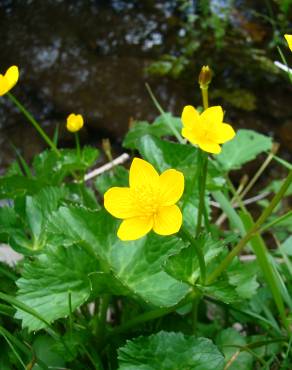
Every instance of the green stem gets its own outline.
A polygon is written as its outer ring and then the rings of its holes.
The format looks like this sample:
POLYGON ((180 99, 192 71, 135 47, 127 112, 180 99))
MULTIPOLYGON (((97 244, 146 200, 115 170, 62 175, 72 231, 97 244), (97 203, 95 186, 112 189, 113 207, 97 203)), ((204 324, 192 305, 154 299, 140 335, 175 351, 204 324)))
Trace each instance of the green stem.
POLYGON ((199 295, 193 300, 192 311, 192 333, 194 334, 196 333, 198 317, 198 309, 200 300, 200 296, 199 295))
POLYGON ((153 93, 148 83, 146 83, 146 88, 154 104, 162 116, 164 117, 165 121, 169 127, 173 134, 181 144, 184 144, 185 142, 183 138, 182 138, 180 134, 173 125, 168 119, 166 114, 159 103, 158 102, 153 93))
POLYGON ((75 135, 76 147, 78 159, 80 160, 80 152, 81 154, 80 147, 80 141, 78 132, 75 132, 75 135))
POLYGON ((97 317, 92 319, 98 321, 95 323, 96 327, 95 329, 96 331, 97 344, 98 348, 101 348, 104 342, 105 334, 106 330, 106 326, 107 312, 110 300, 110 295, 103 295, 100 299, 99 309, 97 313, 97 317))
POLYGON ((205 110, 207 109, 209 105, 208 92, 208 86, 204 86, 206 87, 201 87, 202 97, 204 111, 205 110))
POLYGON ((199 149, 201 153, 202 159, 202 164, 200 169, 202 174, 200 179, 199 190, 199 206, 197 219, 196 232, 196 239, 200 233, 201 229, 202 217, 204 213, 204 209, 205 205, 204 203, 205 199, 205 193, 206 183, 207 173, 208 159, 208 155, 199 149))
POLYGON ((213 272, 207 280, 207 284, 211 284, 230 264, 235 256, 237 256, 248 242, 259 230, 261 226, 270 215, 282 198, 292 181, 292 169, 286 178, 277 194, 274 197, 267 208, 266 208, 250 230, 240 241, 213 272))
POLYGON ((260 228, 259 233, 262 233, 269 229, 273 226, 286 219, 291 217, 292 215, 292 210, 290 210, 290 211, 283 215, 264 225, 260 228))
POLYGON ((72 336, 73 328, 73 324, 72 307, 72 295, 70 290, 68 293, 68 300, 69 316, 69 328, 70 336, 72 336))
POLYGON ((38 132, 40 135, 53 151, 60 157, 60 153, 53 142, 47 135, 44 131, 39 124, 30 113, 18 100, 14 95, 9 92, 8 91, 7 95, 11 101, 15 104, 20 111, 26 118, 34 127, 38 132))
POLYGON ((179 234, 183 240, 188 241, 195 250, 197 255, 199 264, 200 272, 200 278, 202 285, 204 285, 206 278, 206 268, 204 256, 199 240, 195 239, 189 232, 185 227, 182 227, 179 233, 179 234))

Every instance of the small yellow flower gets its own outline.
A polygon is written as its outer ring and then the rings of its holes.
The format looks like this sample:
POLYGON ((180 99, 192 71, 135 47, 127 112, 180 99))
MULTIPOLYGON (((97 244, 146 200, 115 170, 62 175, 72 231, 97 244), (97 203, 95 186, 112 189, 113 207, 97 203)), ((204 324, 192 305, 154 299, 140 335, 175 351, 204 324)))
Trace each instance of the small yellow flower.
POLYGON ((82 115, 78 114, 77 115, 73 113, 67 117, 67 127, 68 131, 73 132, 73 133, 78 131, 83 127, 84 123, 84 121, 82 115))
POLYGON ((4 75, 0 74, 0 96, 2 96, 6 94, 6 93, 14 87, 18 80, 19 76, 19 71, 17 66, 11 66, 6 72, 4 75))
POLYGON ((219 144, 221 144, 232 139, 235 135, 233 128, 228 124, 223 122, 223 111, 221 106, 214 106, 206 109, 203 113, 199 114, 197 110, 192 106, 185 106, 183 110, 181 119, 183 124, 182 136, 189 140, 193 144, 198 145, 203 150, 210 153, 217 154, 221 153, 221 148, 219 144))
POLYGON ((182 173, 173 169, 169 169, 163 172, 160 176, 151 164, 144 160, 135 157, 130 167, 129 182, 129 187, 114 187, 109 189, 104 196, 104 205, 107 211, 112 215, 117 218, 123 219, 117 234, 121 240, 135 240, 141 238, 151 230, 160 235, 170 235, 179 231, 182 223, 182 215, 179 207, 175 205, 182 196, 184 188, 184 177, 182 173))
POLYGON ((292 35, 286 34, 284 36, 286 40, 291 51, 292 51, 292 35))

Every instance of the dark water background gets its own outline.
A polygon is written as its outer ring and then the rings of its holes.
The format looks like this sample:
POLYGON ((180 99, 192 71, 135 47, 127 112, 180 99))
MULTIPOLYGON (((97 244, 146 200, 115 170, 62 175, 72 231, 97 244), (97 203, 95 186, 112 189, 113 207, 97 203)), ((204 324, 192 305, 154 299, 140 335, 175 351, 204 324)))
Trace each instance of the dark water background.
MULTIPOLYGON (((102 138, 109 137, 113 143, 117 155, 121 151, 120 143, 128 127, 130 119, 151 120, 158 114, 145 89, 145 82, 148 81, 164 109, 179 116, 185 104, 200 105, 200 94, 196 81, 201 66, 208 63, 214 70, 212 105, 222 104, 227 112, 226 121, 232 123, 235 128, 251 128, 274 137, 281 145, 280 154, 287 160, 291 159, 292 135, 292 87, 283 73, 272 68, 271 61, 279 58, 275 48, 270 47, 272 31, 271 24, 261 17, 255 17, 256 11, 264 15, 269 15, 266 1, 235 1, 225 36, 226 44, 224 48, 215 48, 213 35, 208 31, 196 34, 201 45, 191 59, 191 64, 178 79, 149 75, 144 69, 164 53, 179 54, 177 40, 186 33, 182 26, 183 16, 178 10, 178 1, 131 0, 87 1, 26 1, 0 0, 0 69, 2 73, 12 64, 18 65, 21 71, 20 80, 13 92, 35 116, 51 136, 58 123, 61 129, 61 145, 66 146, 74 145, 73 138, 64 128, 66 116, 72 112, 83 114, 86 122, 81 134, 82 142, 99 145, 102 138)), ((17 147, 27 160, 44 148, 44 144, 31 127, 5 97, 0 99, 0 173, 15 157, 15 152, 12 148, 12 144, 17 147)), ((213 1, 215 12, 230 6, 230 1, 213 1)), ((292 66, 292 58, 283 42, 283 49, 292 66)))

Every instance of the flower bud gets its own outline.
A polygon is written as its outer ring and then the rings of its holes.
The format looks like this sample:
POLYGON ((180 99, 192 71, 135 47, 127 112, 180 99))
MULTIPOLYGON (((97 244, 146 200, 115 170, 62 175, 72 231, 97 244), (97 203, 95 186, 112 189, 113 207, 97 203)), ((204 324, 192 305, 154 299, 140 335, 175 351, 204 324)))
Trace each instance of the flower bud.
POLYGON ((105 154, 109 161, 112 161, 113 157, 112 156, 111 144, 109 139, 107 138, 103 139, 102 140, 102 146, 103 150, 105 153, 105 154))
POLYGON ((203 66, 200 72, 198 80, 201 89, 203 88, 207 88, 210 83, 212 79, 212 72, 209 66, 203 66))
POLYGON ((83 127, 84 121, 82 115, 78 114, 77 115, 72 113, 67 118, 67 126, 66 126, 68 131, 73 132, 71 133, 77 132, 83 127))

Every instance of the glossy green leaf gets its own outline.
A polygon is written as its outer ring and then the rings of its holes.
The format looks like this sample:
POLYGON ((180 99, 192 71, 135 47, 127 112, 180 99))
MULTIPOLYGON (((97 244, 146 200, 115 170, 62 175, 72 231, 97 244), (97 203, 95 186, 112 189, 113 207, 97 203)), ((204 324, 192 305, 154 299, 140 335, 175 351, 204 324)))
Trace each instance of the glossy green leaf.
POLYGON ((35 172, 36 177, 41 180, 50 185, 55 185, 60 184, 65 177, 69 175, 71 176, 74 171, 84 172, 92 166, 95 162, 98 157, 99 152, 96 148, 88 147, 84 147, 81 151, 80 156, 78 156, 77 151, 73 149, 63 149, 59 150, 62 156, 58 156, 55 152, 48 150, 43 152, 34 158, 33 165, 35 172))
POLYGON ((166 113, 163 115, 161 115, 155 119, 155 120, 151 125, 147 122, 143 121, 139 121, 135 122, 133 127, 129 131, 126 135, 123 142, 123 146, 128 149, 137 149, 138 141, 145 135, 149 134, 159 138, 168 135, 172 136, 173 134, 166 120, 167 119, 170 124, 178 131, 181 131, 182 125, 180 117, 173 117, 170 113, 166 113))
MULTIPOLYGON (((35 310, 50 323, 59 318, 68 316, 69 312, 69 292, 71 292, 72 309, 74 310, 87 300, 91 291, 90 282, 88 276, 90 273, 98 269, 98 263, 85 250, 76 245, 68 248, 62 247, 47 247, 46 252, 40 255, 32 263, 28 260, 25 262, 22 277, 16 282, 19 288, 17 298, 22 302, 35 310)), ((16 317, 23 320, 23 326, 27 327, 31 330, 38 330, 46 326, 45 324, 33 316, 21 310, 17 310, 16 317)))
POLYGON ((221 279, 215 282, 209 286, 199 287, 205 294, 215 298, 223 302, 228 303, 234 303, 249 299, 256 294, 259 285, 257 281, 258 265, 253 262, 240 262, 237 258, 225 272, 221 279))
MULTIPOLYGON (((65 363, 64 358, 61 357, 54 349, 55 343, 56 343, 50 336, 46 335, 40 335, 34 340, 33 347, 35 353, 38 359, 40 359, 44 365, 45 364, 49 368, 60 368, 65 367, 65 363)), ((37 364, 32 368, 35 370, 40 370, 44 368, 42 367, 37 364)))
MULTIPOLYGON (((61 207, 53 216, 49 226, 49 230, 53 236, 67 245, 71 245, 75 243, 80 243, 89 250, 100 262, 102 272, 112 274, 117 281, 113 281, 114 293, 116 293, 116 287, 123 286, 130 291, 133 297, 141 299, 153 305, 166 307, 174 305, 180 301, 188 291, 188 287, 184 284, 172 278, 162 270, 161 266, 168 256, 178 251, 184 247, 184 243, 175 236, 162 237, 150 232, 147 236, 136 241, 128 242, 123 242, 118 239, 116 235, 118 222, 104 210, 96 212, 92 212, 86 209, 80 208, 69 208, 61 207)), ((91 276, 93 278, 102 278, 102 276, 91 276)), ((123 294, 124 290, 119 293, 123 294)))
POLYGON ((216 346, 208 338, 198 338, 194 336, 185 336, 180 333, 164 332, 160 332, 147 337, 140 337, 131 341, 127 341, 126 345, 120 348, 118 352, 119 366, 119 370, 164 370, 177 369, 200 370, 222 370, 224 362, 223 356, 216 346))
POLYGON ((29 178, 19 175, 8 176, 0 177, 0 199, 14 199, 18 197, 23 196, 27 194, 33 194, 39 190, 40 190, 43 185, 41 181, 37 181, 36 179, 29 178))
MULTIPOLYGON (((184 173, 185 180, 185 195, 189 196, 194 193, 198 193, 197 189, 198 169, 198 149, 188 144, 180 144, 166 141, 150 135, 145 135, 139 140, 137 147, 142 157, 151 163, 155 167, 157 171, 162 172, 170 168, 173 168, 184 173)), ((223 183, 221 180, 220 174, 210 159, 208 165, 207 188, 212 189, 220 187, 223 183)))
POLYGON ((256 262, 240 262, 239 260, 235 260, 231 266, 227 269, 228 280, 231 285, 235 287, 237 293, 240 298, 247 299, 251 298, 256 292, 259 285, 257 281, 258 265, 256 262))
POLYGON ((221 168, 226 172, 235 169, 239 169, 244 164, 256 158, 257 154, 271 150, 272 146, 272 139, 264 135, 258 133, 252 130, 241 129, 237 131, 236 136, 230 141, 222 145, 222 150, 220 154, 215 157, 221 168))
MULTIPOLYGON (((196 250, 193 245, 189 245, 189 246, 183 249, 177 254, 171 255, 167 260, 164 265, 165 271, 178 280, 185 282, 191 285, 195 285, 196 282, 200 275, 200 271, 198 259, 196 250)), ((215 258, 222 252, 223 248, 222 243, 218 242, 212 240, 210 236, 204 235, 206 236, 197 241, 197 247, 202 249, 204 256, 206 266, 215 258)))

